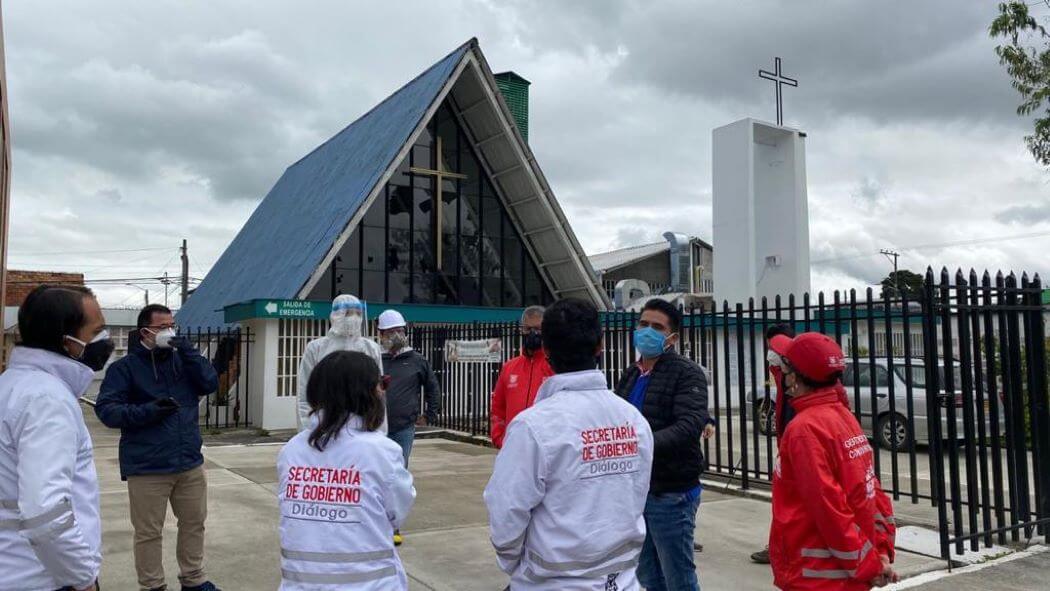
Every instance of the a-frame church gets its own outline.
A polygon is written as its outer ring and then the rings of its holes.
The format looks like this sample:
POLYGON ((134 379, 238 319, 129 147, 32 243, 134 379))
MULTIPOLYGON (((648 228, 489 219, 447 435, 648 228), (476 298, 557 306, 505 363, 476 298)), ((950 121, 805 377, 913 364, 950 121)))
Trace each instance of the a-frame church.
POLYGON ((548 303, 560 297, 580 297, 608 309, 609 303, 510 110, 475 39, 471 39, 287 169, 177 315, 182 327, 222 327, 224 307, 241 302, 266 298, 328 300, 338 293, 353 293, 370 302, 509 307, 548 303))

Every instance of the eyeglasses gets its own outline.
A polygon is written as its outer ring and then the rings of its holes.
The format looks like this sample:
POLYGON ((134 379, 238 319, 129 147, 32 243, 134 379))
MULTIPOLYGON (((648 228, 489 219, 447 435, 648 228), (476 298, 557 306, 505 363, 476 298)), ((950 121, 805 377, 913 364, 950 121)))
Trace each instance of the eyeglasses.
POLYGON ((171 329, 175 331, 176 333, 179 332, 179 325, 173 324, 157 325, 153 325, 145 327, 150 330, 155 332, 157 331, 171 329))

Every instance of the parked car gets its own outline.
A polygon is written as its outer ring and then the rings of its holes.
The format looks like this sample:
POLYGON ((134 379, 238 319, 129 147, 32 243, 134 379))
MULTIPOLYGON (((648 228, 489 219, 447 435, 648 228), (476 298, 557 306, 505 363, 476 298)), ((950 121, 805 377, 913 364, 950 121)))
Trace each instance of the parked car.
MULTIPOLYGON (((916 443, 929 443, 927 404, 927 390, 925 368, 921 359, 911 359, 910 369, 904 359, 893 359, 892 379, 887 358, 875 359, 874 369, 876 412, 872 413, 872 365, 862 360, 858 372, 852 361, 848 362, 842 379, 850 404, 866 432, 883 448, 892 450, 895 442, 898 450, 908 450, 916 443), (909 376, 911 381, 912 403, 911 421, 909 420, 907 395, 909 376), (891 378, 895 404, 891 410, 889 396, 891 378), (860 413, 856 411, 858 383, 860 396, 860 413)), ((957 437, 961 439, 965 437, 961 369, 955 365, 952 377, 953 393, 949 396, 944 390, 945 378, 943 365, 938 365, 940 392, 938 396, 942 405, 949 399, 956 408, 956 421, 957 437)), ((755 427, 765 435, 772 434, 777 392, 771 387, 768 401, 762 391, 756 398, 753 392, 748 393, 748 400, 752 404, 755 427)), ((986 432, 990 432, 990 402, 985 392, 984 404, 986 432)), ((941 413, 941 433, 946 438, 949 432, 946 412, 941 413)), ((1001 425, 1004 415, 1001 403, 998 407, 1001 425)), ((975 407, 974 418, 978 417, 975 407)))

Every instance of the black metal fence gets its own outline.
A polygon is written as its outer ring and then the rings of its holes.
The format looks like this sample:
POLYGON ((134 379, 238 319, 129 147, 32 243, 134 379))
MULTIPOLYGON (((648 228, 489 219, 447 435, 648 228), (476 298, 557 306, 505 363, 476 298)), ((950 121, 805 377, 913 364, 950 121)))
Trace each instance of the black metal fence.
POLYGON ((1050 417, 1048 413, 1046 346, 1041 283, 1038 277, 995 276, 957 273, 953 282, 946 269, 936 282, 932 270, 927 274, 923 298, 924 334, 932 354, 926 357, 927 389, 955 394, 929 403, 933 435, 929 453, 943 553, 947 558, 950 544, 958 554, 967 546, 976 551, 981 543, 991 545, 994 537, 999 543, 1040 534, 1050 539, 1050 417), (934 371, 937 358, 959 366, 959 373, 934 371))
MULTIPOLYGON (((743 488, 769 485, 775 459, 776 438, 771 424, 778 398, 769 378, 764 330, 777 323, 788 323, 796 332, 820 331, 836 339, 848 356, 843 382, 854 414, 874 442, 874 465, 888 493, 896 500, 928 505, 939 521, 943 556, 963 548, 1050 533, 1050 416, 1047 409, 1046 347, 1040 279, 964 275, 935 277, 930 270, 924 293, 881 296, 871 290, 820 294, 685 310, 678 350, 706 368, 709 380, 709 411, 718 424, 715 436, 702 442, 712 473, 735 480, 743 488)), ((410 334, 414 346, 431 361, 443 388, 443 411, 437 425, 483 437, 489 434, 490 395, 502 364, 498 362, 453 363, 445 358, 447 341, 492 339, 500 344, 502 361, 516 353, 520 340, 516 323, 476 324, 452 326, 415 326, 410 334)), ((632 336, 639 314, 616 311, 603 316, 605 346, 601 366, 612 388, 635 357, 632 336)))
POLYGON ((252 424, 250 413, 249 352, 254 337, 249 327, 222 329, 181 329, 181 335, 187 337, 201 353, 212 362, 218 374, 219 384, 216 392, 201 400, 199 422, 202 428, 228 428, 245 427, 252 424))

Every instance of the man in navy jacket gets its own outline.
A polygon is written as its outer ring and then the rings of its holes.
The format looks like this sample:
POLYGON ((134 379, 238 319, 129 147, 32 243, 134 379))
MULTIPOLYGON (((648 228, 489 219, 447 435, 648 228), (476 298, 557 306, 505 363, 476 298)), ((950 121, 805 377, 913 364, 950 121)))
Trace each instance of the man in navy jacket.
POLYGON ((152 591, 167 589, 162 564, 162 532, 169 501, 178 520, 177 559, 180 570, 179 578, 182 591, 216 591, 215 586, 206 579, 203 566, 204 526, 207 510, 207 490, 201 450, 202 442, 198 421, 199 398, 217 391, 218 379, 212 364, 183 337, 177 336, 172 312, 166 307, 154 304, 143 308, 138 317, 138 331, 129 335, 129 353, 107 369, 94 412, 106 426, 121 429, 119 453, 121 477, 128 482, 130 515, 134 531, 134 557, 140 588, 152 591))

